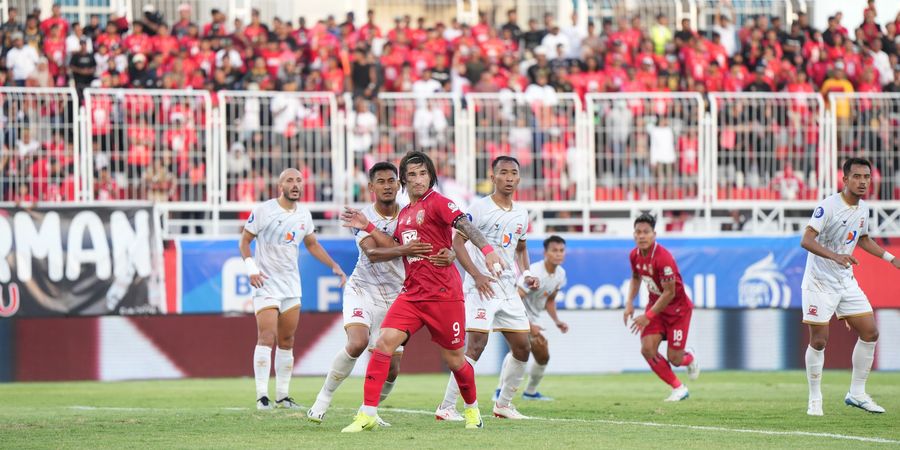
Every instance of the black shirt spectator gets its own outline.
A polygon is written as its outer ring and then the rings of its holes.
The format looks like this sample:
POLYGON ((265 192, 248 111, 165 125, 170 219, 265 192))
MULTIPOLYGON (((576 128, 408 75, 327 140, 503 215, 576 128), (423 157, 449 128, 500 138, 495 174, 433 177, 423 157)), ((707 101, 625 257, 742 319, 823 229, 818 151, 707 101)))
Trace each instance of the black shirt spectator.
POLYGON ((522 34, 522 39, 526 50, 532 50, 541 45, 541 42, 548 32, 546 29, 537 29, 537 22, 534 18, 529 21, 529 30, 523 33, 522 34))
POLYGON ((89 86, 95 78, 95 73, 97 64, 93 54, 87 51, 87 42, 86 38, 82 38, 80 42, 80 49, 78 53, 72 55, 70 63, 71 72, 77 89, 82 89, 89 86))

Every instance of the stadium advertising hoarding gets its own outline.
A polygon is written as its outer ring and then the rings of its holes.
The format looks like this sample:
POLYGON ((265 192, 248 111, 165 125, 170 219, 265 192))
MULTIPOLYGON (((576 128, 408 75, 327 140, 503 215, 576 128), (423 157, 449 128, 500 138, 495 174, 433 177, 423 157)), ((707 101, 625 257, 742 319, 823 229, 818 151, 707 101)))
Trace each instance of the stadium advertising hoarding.
POLYGON ((156 217, 148 203, 114 207, 98 206, 83 207, 49 206, 4 209, 0 215, 0 317, 25 317, 66 315, 149 314, 164 312, 164 282, 162 268, 162 241, 156 217))
MULTIPOLYGON (((698 308, 751 309, 770 308, 795 309, 801 306, 801 285, 807 254, 799 245, 799 236, 782 237, 698 238, 663 238, 659 241, 671 250, 677 261, 688 293, 698 308)), ((237 247, 237 240, 184 240, 177 242, 180 273, 177 298, 171 298, 169 310, 187 313, 234 312, 252 312, 251 289, 237 247)), ((624 239, 569 239, 565 265, 569 282, 557 299, 559 309, 615 309, 623 306, 631 274, 628 257, 634 242, 624 239)), ((300 260, 304 311, 341 311, 339 279, 302 249, 300 260)), ((357 259, 357 250, 353 240, 348 238, 324 239, 321 243, 349 275, 357 259)), ((865 289, 870 289, 867 281, 878 279, 880 271, 889 271, 883 276, 895 276, 894 269, 882 261, 864 259, 864 264, 856 268, 865 289)), ((869 294, 876 307, 899 307, 896 297, 873 286, 869 294)), ((531 261, 542 258, 539 238, 532 238, 530 248, 531 261)), ((646 293, 642 293, 641 306, 646 303, 646 293)))

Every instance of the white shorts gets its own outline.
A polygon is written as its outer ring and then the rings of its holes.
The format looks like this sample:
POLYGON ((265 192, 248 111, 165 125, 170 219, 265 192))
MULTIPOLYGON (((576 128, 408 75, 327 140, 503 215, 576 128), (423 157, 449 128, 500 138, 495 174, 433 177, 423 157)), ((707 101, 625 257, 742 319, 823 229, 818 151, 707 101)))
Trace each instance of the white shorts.
POLYGON ((253 297, 253 304, 255 312, 257 315, 262 311, 268 309, 273 309, 277 308, 280 315, 292 309, 299 308, 301 305, 301 297, 276 298, 268 297, 253 297))
MULTIPOLYGON (((377 301, 373 299, 363 291, 350 287, 344 288, 343 299, 343 316, 344 328, 346 329, 352 326, 364 326, 369 328, 369 342, 368 347, 370 350, 374 347, 380 332, 381 325, 390 306, 391 305, 383 301, 377 301)), ((400 346, 395 352, 403 352, 403 346, 400 346)))
POLYGON ((511 298, 502 298, 482 299, 477 289, 473 288, 465 292, 466 322, 466 331, 488 332, 493 331, 526 332, 530 332, 530 325, 523 301, 518 296, 511 298))
POLYGON ((841 319, 857 316, 872 314, 873 310, 870 303, 865 294, 854 281, 843 293, 827 293, 808 290, 802 290, 803 323, 820 324, 827 324, 835 313, 841 319))

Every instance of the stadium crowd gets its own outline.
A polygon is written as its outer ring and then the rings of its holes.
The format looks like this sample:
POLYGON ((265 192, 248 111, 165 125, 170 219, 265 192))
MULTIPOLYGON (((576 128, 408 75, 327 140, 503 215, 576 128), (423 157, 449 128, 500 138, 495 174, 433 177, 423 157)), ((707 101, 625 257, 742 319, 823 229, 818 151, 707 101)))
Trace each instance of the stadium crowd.
MULTIPOLYGON (((520 27, 516 10, 508 11, 506 24, 491 24, 484 13, 476 24, 428 23, 424 18, 396 17, 392 28, 376 26, 373 10, 362 24, 349 13, 342 22, 332 16, 318 21, 274 19, 264 24, 255 9, 247 22, 238 18, 229 24, 222 10, 213 9, 206 24, 192 23, 190 5, 181 4, 178 18, 165 18, 149 3, 141 18, 130 23, 123 15, 91 16, 89 24, 69 23, 55 4, 50 12, 9 10, 8 20, 0 26, 2 53, 0 85, 33 87, 74 86, 80 93, 85 87, 207 90, 214 96, 220 90, 323 91, 350 95, 357 104, 340 106, 356 111, 349 125, 355 153, 375 153, 384 146, 447 149, 452 141, 439 136, 448 129, 447 110, 409 114, 407 125, 433 132, 431 136, 411 132, 408 142, 379 135, 378 130, 391 121, 377 108, 379 92, 520 93, 527 102, 551 106, 550 112, 531 111, 525 124, 498 111, 495 119, 508 122, 479 135, 477 144, 504 153, 519 140, 533 176, 557 181, 550 193, 538 188, 522 193, 538 200, 565 200, 575 193, 566 181, 566 155, 574 145, 572 133, 553 131, 569 124, 541 123, 543 116, 553 121, 556 93, 629 92, 775 92, 808 93, 900 91, 900 17, 881 18, 870 0, 861 25, 847 29, 839 12, 829 18, 827 30, 815 30, 803 12, 790 25, 764 15, 737 20, 729 6, 717 10, 715 26, 698 31, 687 18, 675 26, 662 14, 649 27, 638 17, 620 16, 576 28, 576 17, 557 20, 551 14, 520 27), (531 136, 512 132, 522 124, 536 129, 531 136)), ((91 137, 105 153, 94 166, 98 198, 178 198, 199 191, 205 162, 199 155, 201 126, 190 105, 146 105, 134 97, 122 114, 94 121, 91 137), (122 173, 154 181, 140 184, 142 191, 111 187, 122 173), (160 119, 182 131, 151 125, 160 119), (162 155, 151 150, 165 147, 162 155)), ((720 195, 729 198, 813 198, 815 181, 817 124, 807 106, 761 106, 738 104, 720 111, 722 120, 735 126, 721 130, 720 195), (753 117, 771 115, 771 108, 784 108, 785 118, 762 130, 753 126, 753 117), (764 160, 759 148, 768 145, 776 147, 775 160, 764 160)), ((594 121, 599 126, 629 125, 598 137, 598 185, 609 184, 597 199, 619 199, 653 186, 655 199, 690 196, 696 185, 697 123, 668 123, 666 113, 628 105, 629 114, 613 105, 594 121)), ((47 132, 37 138, 27 127, 6 127, 0 163, 4 180, 0 200, 65 197, 71 185, 22 190, 9 181, 11 171, 63 180, 71 177, 64 151, 70 136, 47 132)), ((256 201, 270 194, 241 184, 241 180, 263 178, 281 170, 274 157, 262 168, 257 155, 235 154, 272 141, 284 142, 286 155, 303 146, 302 128, 321 126, 323 118, 296 112, 296 125, 279 124, 274 110, 256 126, 287 137, 229 134, 230 159, 246 165, 229 171, 230 197, 256 201)), ((61 104, 34 108, 4 101, 4 122, 31 111, 63 124, 74 106, 61 104)), ((850 125, 873 117, 838 107, 838 122, 850 125)), ((839 137, 841 152, 856 151, 860 141, 851 133, 839 137)), ((322 199, 327 180, 313 188, 310 199, 322 199)), ((99 99, 97 110, 107 109, 118 98, 99 99)), ((888 157, 890 167, 878 168, 893 175, 900 163, 888 157)), ((246 110, 232 112, 237 120, 245 117, 246 110)), ((883 139, 881 146, 898 145, 883 139)))

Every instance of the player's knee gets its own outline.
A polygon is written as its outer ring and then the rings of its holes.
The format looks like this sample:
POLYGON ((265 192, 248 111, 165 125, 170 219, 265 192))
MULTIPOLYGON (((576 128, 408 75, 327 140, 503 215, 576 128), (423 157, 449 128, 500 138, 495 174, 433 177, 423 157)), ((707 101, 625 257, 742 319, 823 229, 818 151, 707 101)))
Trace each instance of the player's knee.
POLYGON ((827 342, 827 337, 812 337, 809 345, 814 349, 820 351, 825 349, 827 342))
POLYGON ((675 366, 680 366, 683 360, 684 353, 682 352, 671 352, 667 354, 668 358, 668 361, 675 366))
POLYGON ((547 365, 549 362, 549 355, 535 355, 535 362, 540 365, 547 365))
POLYGON ((279 348, 286 349, 292 349, 294 344, 294 337, 295 336, 292 335, 288 336, 283 336, 278 338, 278 344, 279 348))
POLYGON ((360 356, 366 349, 368 345, 368 340, 359 339, 355 339, 351 338, 348 342, 346 348, 347 353, 352 357, 356 358, 360 356))
POLYGON ((860 339, 866 342, 873 342, 877 341, 879 337, 879 333, 877 329, 873 328, 873 329, 859 335, 860 339))
POLYGON ((511 350, 514 358, 520 361, 527 361, 531 352, 530 346, 526 343, 527 344, 522 344, 514 346, 511 350))
POLYGON ((646 347, 641 347, 641 352, 642 356, 646 359, 651 359, 657 356, 657 350, 653 348, 644 346, 646 347))
POLYGON ((479 359, 485 348, 485 342, 477 342, 473 340, 469 343, 467 345, 466 355, 475 360, 479 359))
POLYGON ((270 347, 274 347, 275 343, 276 343, 277 335, 275 331, 271 331, 265 330, 267 331, 259 331, 257 345, 270 347))

